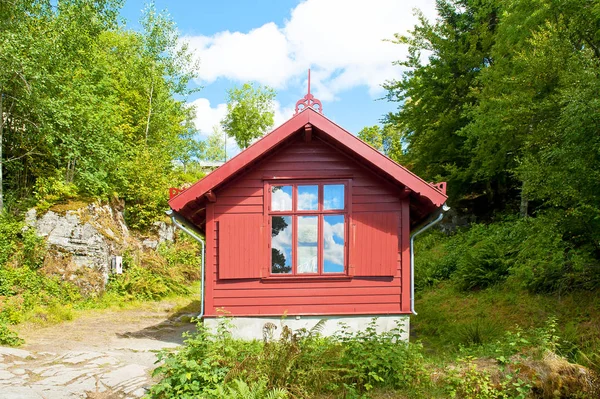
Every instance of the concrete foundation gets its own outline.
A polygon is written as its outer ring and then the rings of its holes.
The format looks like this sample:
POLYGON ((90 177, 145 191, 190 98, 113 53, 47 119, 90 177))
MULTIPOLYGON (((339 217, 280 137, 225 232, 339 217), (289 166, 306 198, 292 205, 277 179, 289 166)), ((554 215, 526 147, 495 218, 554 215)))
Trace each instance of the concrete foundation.
MULTIPOLYGON (((386 332, 391 330, 398 326, 403 330, 402 337, 403 341, 408 341, 409 333, 409 315, 383 315, 379 316, 287 316, 286 318, 276 317, 234 317, 228 318, 228 322, 232 327, 231 332, 234 337, 247 340, 251 340, 255 339, 262 340, 269 329, 273 338, 278 340, 284 325, 295 331, 304 328, 308 330, 312 328, 321 320, 326 320, 321 331, 322 336, 330 336, 340 330, 340 323, 346 324, 351 331, 356 331, 365 330, 374 318, 376 318, 376 329, 378 333, 386 332)), ((211 332, 216 333, 220 318, 205 318, 204 324, 211 332)))

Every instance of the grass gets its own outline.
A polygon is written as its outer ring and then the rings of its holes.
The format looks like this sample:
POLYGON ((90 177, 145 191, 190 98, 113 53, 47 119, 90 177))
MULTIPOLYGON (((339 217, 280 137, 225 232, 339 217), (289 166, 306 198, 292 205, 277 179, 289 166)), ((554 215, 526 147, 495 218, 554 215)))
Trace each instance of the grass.
POLYGON ((176 313, 189 304, 191 299, 198 299, 200 290, 200 282, 195 282, 188 286, 189 294, 170 294, 159 300, 151 301, 145 301, 137 299, 123 301, 123 297, 116 293, 112 292, 106 292, 98 298, 85 300, 79 303, 67 305, 38 306, 27 312, 23 317, 23 322, 24 328, 28 328, 36 326, 46 326, 72 320, 92 314, 105 313, 116 313, 134 309, 142 311, 156 311, 158 304, 166 302, 169 303, 169 310, 176 313))
POLYGON ((557 350, 559 354, 572 361, 600 371, 600 297, 594 292, 578 292, 565 295, 533 294, 526 291, 513 288, 506 284, 468 293, 457 290, 451 282, 445 282, 417 294, 416 307, 418 315, 412 317, 412 339, 422 341, 427 351, 435 356, 444 357, 449 353, 457 353, 461 346, 479 346, 485 356, 485 346, 501 339, 505 331, 514 331, 518 328, 525 330, 542 328, 550 317, 556 317, 559 341, 557 350))

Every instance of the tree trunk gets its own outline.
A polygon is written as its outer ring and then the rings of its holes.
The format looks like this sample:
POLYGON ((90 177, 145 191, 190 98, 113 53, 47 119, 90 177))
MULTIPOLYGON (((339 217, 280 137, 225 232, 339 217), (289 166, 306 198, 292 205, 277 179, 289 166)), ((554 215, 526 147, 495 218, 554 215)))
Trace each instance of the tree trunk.
POLYGON ((153 92, 154 80, 152 76, 151 86, 149 96, 149 103, 148 110, 146 127, 145 132, 145 143, 147 146, 149 128, 150 120, 151 117, 152 105, 153 92))

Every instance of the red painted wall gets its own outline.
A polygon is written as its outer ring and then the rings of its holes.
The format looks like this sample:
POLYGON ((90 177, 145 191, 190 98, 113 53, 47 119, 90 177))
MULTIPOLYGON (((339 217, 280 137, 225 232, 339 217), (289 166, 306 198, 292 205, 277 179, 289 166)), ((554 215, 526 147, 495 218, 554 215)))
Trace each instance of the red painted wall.
POLYGON ((206 316, 218 315, 217 308, 223 308, 232 315, 241 316, 297 314, 340 315, 358 314, 367 315, 409 313, 409 239, 408 200, 399 200, 400 189, 384 180, 313 135, 313 140, 306 144, 299 136, 222 188, 215 190, 217 201, 207 205, 207 222, 206 227, 207 251, 206 268, 207 275, 206 316), (270 236, 265 228, 264 179, 273 176, 282 176, 299 179, 318 176, 323 178, 351 178, 348 241, 349 276, 337 277, 326 276, 300 277, 286 276, 268 277, 270 251, 267 246, 270 236))

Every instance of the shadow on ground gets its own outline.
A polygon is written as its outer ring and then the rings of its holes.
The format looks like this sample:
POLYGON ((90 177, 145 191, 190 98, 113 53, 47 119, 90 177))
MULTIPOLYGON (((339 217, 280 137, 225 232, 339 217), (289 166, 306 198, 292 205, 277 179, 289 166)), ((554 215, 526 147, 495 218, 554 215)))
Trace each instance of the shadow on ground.
POLYGON ((184 339, 181 335, 185 332, 191 332, 196 330, 196 321, 192 321, 198 314, 200 310, 200 300, 190 301, 190 303, 176 312, 168 315, 166 319, 155 325, 149 326, 137 331, 128 331, 121 333, 115 333, 118 338, 139 338, 152 339, 165 342, 170 342, 178 344, 182 344, 184 339))

